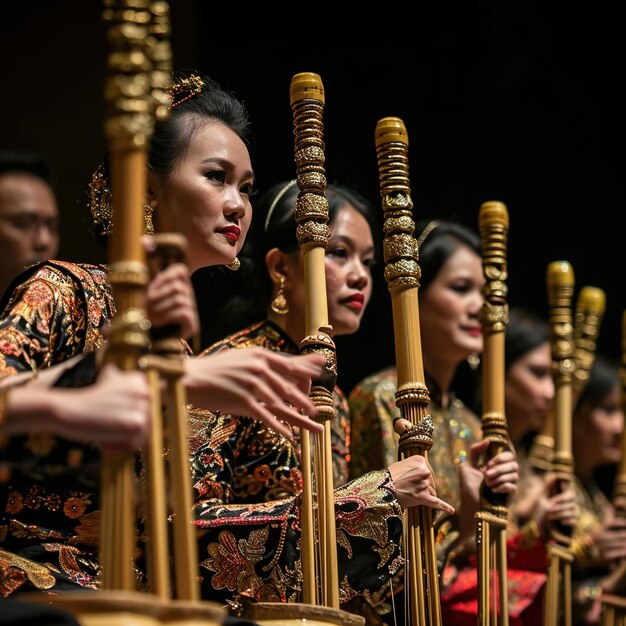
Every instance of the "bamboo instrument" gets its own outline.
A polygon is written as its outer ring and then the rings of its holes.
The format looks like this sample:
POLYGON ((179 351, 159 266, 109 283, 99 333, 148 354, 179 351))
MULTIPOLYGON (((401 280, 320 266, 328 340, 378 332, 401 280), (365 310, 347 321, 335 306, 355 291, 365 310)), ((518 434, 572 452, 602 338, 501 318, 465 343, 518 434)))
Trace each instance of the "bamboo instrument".
MULTIPOLYGON (((312 560, 320 565, 317 574, 321 588, 321 597, 310 597, 310 589, 304 597, 305 602, 316 602, 331 608, 339 609, 339 591, 333 485, 331 436, 331 421, 335 415, 333 395, 337 374, 335 345, 330 336, 326 293, 325 252, 330 236, 324 167, 323 112, 325 102, 323 85, 319 75, 311 73, 298 73, 291 79, 290 96, 294 127, 294 148, 297 184, 300 190, 294 209, 299 247, 303 254, 305 295, 305 337, 300 346, 302 352, 318 352, 326 357, 325 375, 312 385, 310 396, 317 409, 317 420, 325 425, 322 435, 314 435, 313 453, 317 479, 315 485, 318 515, 317 542, 320 551, 312 560)), ((311 503, 303 501, 303 519, 315 519, 307 510, 311 503)), ((302 455, 303 467, 309 466, 303 445, 302 455)), ((312 544, 309 535, 303 542, 303 546, 312 544)), ((304 574, 312 576, 311 565, 304 574)), ((303 439, 311 437, 307 430, 303 439)))
POLYGON ((303 490, 300 516, 301 532, 301 558, 303 582, 302 603, 254 603, 244 606, 242 614, 264 626, 283 626, 308 621, 346 626, 363 626, 366 619, 339 609, 339 589, 331 437, 331 421, 335 416, 333 392, 336 384, 337 368, 335 345, 331 338, 328 317, 325 265, 325 252, 330 236, 324 164, 323 115, 325 100, 323 85, 319 74, 304 72, 293 75, 290 88, 290 99, 293 116, 296 181, 300 191, 294 207, 297 240, 303 257, 305 296, 305 337, 299 346, 302 353, 316 352, 325 355, 326 365, 322 376, 313 382, 309 395, 317 410, 316 420, 324 425, 324 433, 311 435, 305 428, 300 431, 303 490), (315 484, 311 466, 315 467, 315 484))
POLYGON ((576 405, 577 400, 588 381, 595 357, 597 340, 606 304, 606 296, 604 290, 591 286, 585 286, 580 291, 577 301, 574 318, 574 342, 575 346, 574 359, 576 365, 572 382, 572 408, 576 405))
MULTIPOLYGON (((163 451, 165 447, 169 452, 170 481, 174 529, 174 550, 176 597, 182 600, 199 600, 199 564, 196 535, 192 520, 192 488, 189 470, 189 453, 187 432, 186 395, 181 379, 184 373, 184 354, 179 327, 166 327, 152 331, 152 354, 141 358, 141 367, 147 371, 155 398, 153 402, 157 414, 153 416, 153 428, 149 451, 144 455, 148 488, 147 498, 150 514, 148 518, 149 538, 148 546, 149 580, 152 591, 163 598, 170 598, 168 568, 163 566, 169 561, 169 551, 164 529, 169 511, 164 501, 166 480, 163 465, 163 451), (162 427, 160 380, 165 380, 167 388, 167 429, 162 427), (164 437, 164 430, 168 431, 168 437, 164 437)), ((173 263, 185 261, 186 242, 183 236, 177 233, 154 234, 155 250, 147 257, 152 276, 173 263)))
MULTIPOLYGON (((574 286, 574 275, 571 265, 565 261, 555 261, 548 266, 547 277, 547 287, 550 316, 553 376, 555 385, 555 445, 552 466, 559 488, 563 489, 571 484, 573 476, 572 435, 572 391, 573 375, 575 368, 573 330, 571 303, 574 286)), ((570 529, 553 525, 550 530, 552 539, 548 546, 549 565, 544 598, 544 626, 556 626, 561 622, 566 626, 572 626, 572 616, 571 566, 573 557, 570 547, 570 529)))
MULTIPOLYGON (((508 322, 507 285, 507 246, 509 218, 506 206, 500 202, 486 202, 480 207, 479 222, 483 254, 483 271, 486 281, 484 288, 485 299, 481 312, 481 323, 484 342, 482 361, 482 424, 483 438, 490 441, 486 457, 491 458, 509 448, 508 428, 505 412, 505 333, 508 322)), ((498 624, 508 626, 507 559, 507 528, 508 510, 505 496, 493 493, 483 484, 481 491, 481 510, 476 515, 476 539, 478 546, 478 624, 484 626, 498 624)))
MULTIPOLYGON (((626 598, 615 593, 602 593, 602 600, 603 609, 602 620, 603 626, 626 626, 626 598)), ((626 517, 626 427, 622 434, 621 448, 622 454, 615 481, 612 501, 617 516, 626 517)), ((622 390, 622 403, 624 412, 626 413, 626 310, 622 316, 621 343, 621 360, 620 375, 622 390)), ((622 588, 626 581, 626 561, 622 560, 609 574, 603 582, 603 587, 614 590, 621 586, 622 588)))
MULTIPOLYGON (((112 200, 114 229, 109 242, 109 278, 117 310, 114 318, 105 359, 127 370, 138 368, 138 357, 149 348, 148 322, 144 306, 144 291, 149 277, 141 241, 144 230, 144 201, 147 184, 147 146, 153 130, 153 101, 150 93, 152 64, 145 44, 152 19, 147 5, 139 9, 134 2, 106 0, 103 16, 109 25, 107 35, 111 48, 105 90, 107 109, 105 129, 110 156, 112 200)), ((136 499, 134 485, 135 457, 131 454, 103 454, 101 551, 102 589, 135 590, 132 556, 135 550, 136 499)))
MULTIPOLYGON (((420 273, 417 242, 413 236, 414 227, 408 163, 408 135, 403 121, 395 116, 379 119, 375 131, 375 138, 382 203, 385 219, 383 229, 385 234, 384 241, 385 278, 391 295, 398 383, 396 397, 396 403, 403 419, 413 424, 408 431, 399 434, 399 453, 404 458, 417 454, 425 457, 433 442, 433 426, 431 417, 426 412, 430 397, 424 381, 419 318, 418 295, 420 273)), ((424 505, 406 509, 407 599, 407 610, 412 626, 439 626, 441 622, 441 611, 436 553, 431 509, 424 505)))

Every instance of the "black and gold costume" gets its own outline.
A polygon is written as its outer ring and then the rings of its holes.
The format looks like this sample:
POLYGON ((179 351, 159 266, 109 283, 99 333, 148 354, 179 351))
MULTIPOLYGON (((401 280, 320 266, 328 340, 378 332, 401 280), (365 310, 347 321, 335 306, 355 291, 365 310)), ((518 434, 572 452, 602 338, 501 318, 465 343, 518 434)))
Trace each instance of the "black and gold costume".
MULTIPOLYGON (((266 600, 294 601, 300 588, 299 539, 300 478, 298 452, 287 441, 246 418, 223 415, 190 407, 192 470, 197 496, 196 508, 201 565, 204 569, 202 597, 223 602, 240 594, 266 600)), ((17 590, 48 589, 54 591, 69 586, 98 587, 97 542, 99 531, 99 450, 51 437, 39 438, 35 436, 2 442, 3 478, 0 484, 1 519, 0 524, 0 593, 7 595, 17 590)), ((95 350, 104 343, 103 329, 115 312, 105 267, 49 262, 34 267, 24 276, 5 307, 0 325, 0 377, 47 367, 81 353, 95 350)), ((342 602, 360 594, 367 596, 383 586, 401 565, 402 514, 388 471, 384 469, 338 487, 335 492, 342 602)), ((338 484, 346 479, 345 400, 337 391, 337 402, 344 407, 338 417, 334 441, 338 484)), ((264 326, 269 343, 278 341, 274 349, 295 349, 282 343, 275 330, 264 326)), ((90 373, 81 376, 87 383, 90 373)))

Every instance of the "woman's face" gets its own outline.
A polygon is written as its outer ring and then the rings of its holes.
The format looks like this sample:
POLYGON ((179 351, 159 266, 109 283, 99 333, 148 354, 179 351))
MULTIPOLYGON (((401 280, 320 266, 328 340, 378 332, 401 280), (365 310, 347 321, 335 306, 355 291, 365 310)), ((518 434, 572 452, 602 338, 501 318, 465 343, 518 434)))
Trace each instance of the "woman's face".
POLYGON ((613 388, 602 400, 594 406, 586 405, 574 416, 575 422, 574 427, 581 445, 581 450, 587 455, 592 455, 595 459, 595 466, 619 463, 621 458, 621 441, 624 424, 624 414, 622 406, 620 383, 616 383, 613 388))
MULTIPOLYGON (((331 235, 325 254, 325 267, 327 298, 328 320, 333 329, 332 336, 351 334, 358 330, 361 320, 372 293, 371 264, 374 257, 374 245, 370 227, 366 219, 350 205, 344 205, 338 212, 334 221, 331 225, 331 235)), ((285 292, 290 307, 289 318, 295 320, 304 320, 305 293, 303 280, 299 278, 294 280, 285 292)), ((303 277, 302 256, 299 252, 294 258, 296 265, 293 272, 294 277, 303 277)))
POLYGON ((481 257, 466 245, 461 245, 442 266, 436 277, 424 291, 420 293, 419 307, 421 339, 424 356, 432 360, 436 359, 455 367, 470 355, 482 352, 483 344, 479 314, 484 300, 482 292, 484 281, 481 257))
POLYGON ((187 239, 187 261, 191 272, 202 267, 232 263, 242 247, 251 222, 250 195, 254 187, 254 177, 248 149, 239 136, 221 122, 209 122, 196 131, 187 149, 172 173, 166 179, 150 175, 156 230, 170 229, 182 233, 187 239))
POLYGON ((514 423, 517 431, 522 435, 532 431, 540 432, 554 401, 555 389, 551 369, 551 347, 549 341, 545 343, 524 354, 514 361, 509 367, 506 375, 505 384, 506 417, 510 425, 514 423))

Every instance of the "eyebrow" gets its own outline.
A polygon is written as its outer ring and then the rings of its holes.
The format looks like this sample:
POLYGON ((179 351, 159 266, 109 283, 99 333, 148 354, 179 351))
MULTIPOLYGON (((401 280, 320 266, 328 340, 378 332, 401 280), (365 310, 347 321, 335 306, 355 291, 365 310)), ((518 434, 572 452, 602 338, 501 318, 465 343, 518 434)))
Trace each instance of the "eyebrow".
MULTIPOLYGON (((331 235, 331 239, 336 241, 337 240, 344 242, 348 244, 353 245, 355 240, 348 237, 344 235, 331 235)), ((367 253, 372 252, 373 254, 374 250, 374 245, 370 245, 365 251, 367 253)))
MULTIPOLYGON (((225 168, 229 167, 233 168, 233 163, 230 161, 221 157, 207 157, 201 161, 201 164, 214 163, 218 164, 225 168)), ((251 177, 254 181, 256 178, 253 170, 248 170, 244 173, 244 177, 251 177)))

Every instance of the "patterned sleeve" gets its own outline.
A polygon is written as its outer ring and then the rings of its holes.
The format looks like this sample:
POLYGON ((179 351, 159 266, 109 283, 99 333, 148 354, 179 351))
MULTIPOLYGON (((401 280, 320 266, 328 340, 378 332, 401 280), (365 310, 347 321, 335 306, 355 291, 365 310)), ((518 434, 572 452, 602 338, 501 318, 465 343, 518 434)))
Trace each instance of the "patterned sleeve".
MULTIPOLYGON (((235 599, 239 594, 260 601, 296 601, 302 584, 300 556, 300 496, 253 505, 207 505, 198 507, 196 524, 200 530, 200 563, 203 575, 203 598, 222 602, 235 599)), ((394 486, 387 470, 371 473, 335 489, 335 502, 340 590, 340 599, 342 603, 362 594, 367 595, 381 588, 401 566, 402 510, 396 499, 394 486)))
POLYGON ((84 307, 77 297, 73 282, 60 274, 51 267, 43 265, 15 290, 3 313, 0 323, 0 378, 24 371, 35 371, 67 359, 81 351, 79 330, 85 327, 84 307))
POLYGON ((369 471, 382 469, 397 461, 397 437, 393 429, 393 418, 401 415, 395 405, 396 385, 394 379, 380 378, 375 375, 363 381, 352 390, 349 397, 349 404, 351 420, 350 463, 350 478, 356 478, 369 471))

